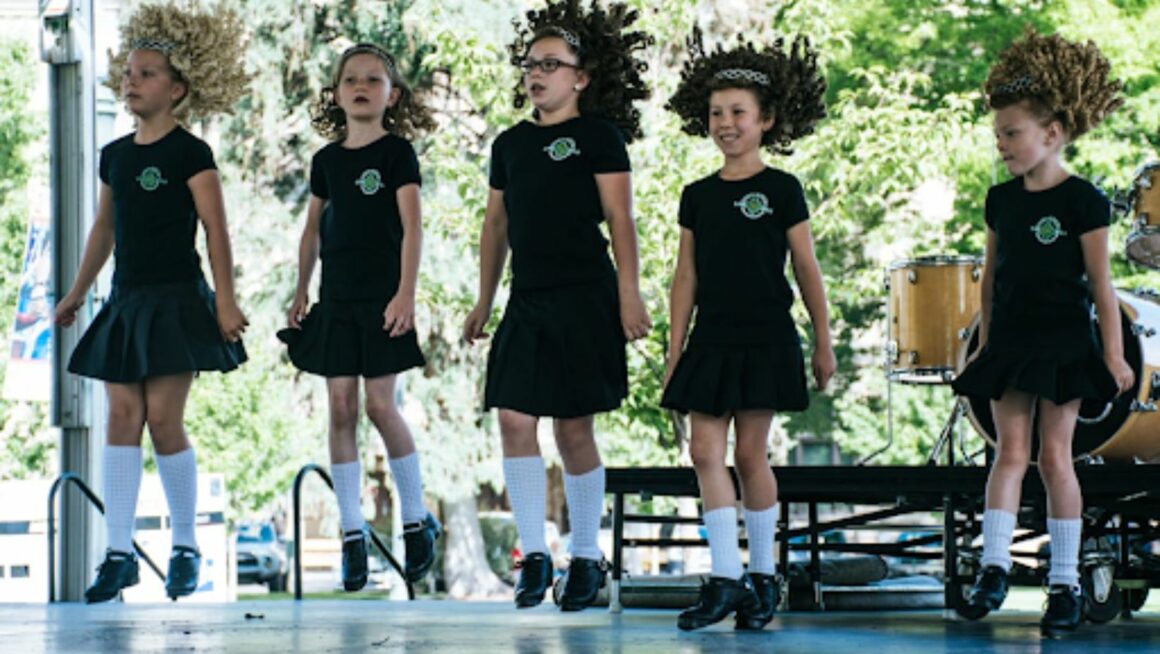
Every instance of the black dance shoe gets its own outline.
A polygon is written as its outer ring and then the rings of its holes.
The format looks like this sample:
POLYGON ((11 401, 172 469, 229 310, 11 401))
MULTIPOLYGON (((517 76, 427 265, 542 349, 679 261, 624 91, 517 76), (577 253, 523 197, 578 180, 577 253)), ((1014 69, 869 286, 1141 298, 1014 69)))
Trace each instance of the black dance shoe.
POLYGON ((607 568, 601 560, 573 557, 562 583, 562 588, 557 603, 562 611, 570 612, 582 610, 593 604, 599 591, 605 584, 605 575, 607 568))
POLYGON ((712 577, 702 583, 697 604, 682 612, 678 618, 678 628, 686 631, 702 628, 719 622, 732 613, 744 613, 749 616, 760 611, 760 601, 755 592, 752 583, 744 574, 740 579, 731 579, 720 577, 712 577))
POLYGON ((172 600, 192 594, 197 589, 201 560, 200 552, 194 548, 176 544, 172 549, 165 584, 166 594, 172 600))
POLYGON ((1085 600, 1081 592, 1077 592, 1067 585, 1052 585, 1049 590, 1046 609, 1040 624, 1042 634, 1047 637, 1058 637, 1074 631, 1082 620, 1085 600))
POLYGON ((87 603, 94 603, 107 601, 113 599, 124 588, 130 587, 139 583, 139 564, 135 554, 112 550, 107 550, 105 559, 97 568, 98 575, 93 583, 85 592, 85 599, 87 603))
POLYGON ((759 604, 753 611, 743 607, 738 609, 736 615, 735 628, 739 630, 762 630, 773 618, 781 599, 781 578, 776 575, 770 575, 759 573, 750 573, 749 577, 758 600, 759 604))
POLYGON ((406 577, 409 582, 413 582, 421 580, 432 566, 435 560, 434 543, 441 533, 441 525, 429 512, 422 521, 404 524, 404 537, 406 554, 405 571, 406 577))
POLYGON ((366 534, 361 530, 353 530, 345 533, 342 548, 342 562, 341 566, 342 580, 344 590, 350 592, 361 590, 366 585, 368 578, 368 555, 366 534))
POLYGON ((550 557, 543 553, 536 552, 530 554, 523 558, 519 565, 521 572, 515 591, 515 601, 517 608, 528 608, 536 606, 542 603, 547 590, 551 584, 553 575, 553 565, 550 557))
POLYGON ((998 566, 989 565, 984 567, 980 572, 974 585, 971 589, 967 598, 966 605, 967 610, 963 612, 964 616, 974 620, 980 619, 992 611, 999 609, 1007 596, 1008 588, 1008 573, 998 566))

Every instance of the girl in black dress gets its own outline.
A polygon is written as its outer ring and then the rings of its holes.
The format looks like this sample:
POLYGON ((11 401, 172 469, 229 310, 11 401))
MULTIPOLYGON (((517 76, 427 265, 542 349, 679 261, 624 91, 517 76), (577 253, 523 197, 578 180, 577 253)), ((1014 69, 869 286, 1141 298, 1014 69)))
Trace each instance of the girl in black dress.
POLYGON ((290 359, 300 369, 326 378, 330 409, 329 436, 331 473, 340 508, 343 543, 342 575, 344 588, 350 592, 364 587, 368 577, 365 523, 361 510, 362 473, 356 437, 359 409, 359 378, 364 380, 367 415, 382 437, 400 500, 406 550, 405 576, 413 582, 423 577, 434 562, 434 542, 441 528, 424 506, 418 454, 411 433, 395 402, 397 374, 425 364, 414 329, 414 306, 422 237, 418 160, 408 139, 435 126, 426 107, 419 103, 399 73, 394 58, 375 44, 358 44, 341 53, 331 85, 324 88, 312 112, 315 129, 333 141, 314 155, 311 167, 311 198, 300 244, 297 289, 288 316, 289 327, 278 334, 287 343, 290 359), (308 293, 315 263, 322 258, 320 301, 310 308, 308 293))
POLYGON ((1082 616, 1082 598, 1078 576, 1082 499, 1073 464, 1072 439, 1081 400, 1107 401, 1133 385, 1133 372, 1124 359, 1120 313, 1110 281, 1107 242, 1110 204, 1091 183, 1071 174, 1062 166, 1062 148, 1091 129, 1120 104, 1120 83, 1108 79, 1109 65, 1093 43, 1079 44, 1029 31, 1002 53, 984 85, 994 116, 997 149, 1013 179, 990 188, 986 201, 987 242, 982 284, 982 320, 979 332, 980 353, 952 385, 959 394, 990 399, 997 433, 996 458, 987 484, 982 567, 967 603, 977 618, 1000 607, 1005 597, 1011 560, 1009 551, 1019 506, 1022 480, 1029 463, 1033 418, 1037 416, 1041 434, 1038 464, 1048 494, 1048 530, 1052 544, 1047 608, 1040 625, 1046 635, 1075 629, 1082 616), (1090 318, 1093 297, 1102 347, 1090 318))
POLYGON ((748 43, 707 53, 698 29, 689 40, 689 58, 668 108, 681 116, 685 133, 711 137, 723 155, 722 169, 685 187, 681 197, 679 254, 671 292, 671 331, 663 406, 691 414, 690 451, 698 478, 711 553, 711 577, 702 587, 699 602, 679 616, 678 627, 688 630, 710 625, 735 612, 737 629, 761 629, 772 619, 780 593, 773 560, 778 490, 767 458, 768 435, 774 411, 804 411, 808 402, 801 344, 789 310, 795 298, 784 273, 787 251, 813 327, 815 344, 811 365, 817 388, 823 390, 837 367, 829 329, 823 281, 813 247, 803 189, 794 175, 766 165, 759 154, 762 146, 775 154, 789 153, 792 141, 810 133, 824 114, 824 81, 816 67, 816 54, 800 36, 787 53, 782 40, 760 50, 748 43), (734 462, 740 479, 749 543, 748 575, 742 567, 738 542, 734 485, 725 463, 731 422, 735 432, 734 462), (691 335, 688 329, 695 307, 697 317, 691 335))
POLYGON ((234 11, 172 4, 141 6, 121 31, 121 49, 109 63, 109 83, 136 119, 136 131, 106 145, 100 153, 98 209, 73 286, 56 307, 57 324, 72 325, 90 287, 111 253, 115 261, 112 292, 70 356, 69 372, 104 381, 108 400, 107 444, 102 463, 108 551, 96 578, 85 594, 87 602, 107 601, 138 582, 138 564, 132 542, 142 465, 141 435, 147 424, 170 512, 173 546, 164 588, 172 599, 196 591, 201 559, 195 536, 197 474, 195 453, 183 426, 184 407, 196 372, 205 370, 230 371, 247 359, 240 338, 248 322, 235 301, 232 258, 220 182, 210 147, 183 127, 192 114, 205 116, 228 110, 244 91, 242 24, 234 11), (206 284, 194 243, 198 220, 205 230, 215 290, 206 284))
POLYGON ((512 253, 512 292, 489 353, 484 408, 498 408, 504 455, 504 474, 525 557, 515 597, 517 608, 539 605, 553 576, 544 533, 546 478, 537 438, 538 419, 550 416, 565 470, 564 480, 572 533, 571 563, 559 601, 561 610, 581 610, 592 603, 604 578, 603 557, 597 543, 604 496, 604 471, 594 437, 593 414, 616 409, 627 393, 625 342, 643 337, 652 326, 639 292, 637 238, 632 214, 630 165, 624 143, 639 135, 639 113, 632 104, 648 95, 640 74, 646 67, 639 57, 649 38, 630 28, 638 14, 619 3, 583 10, 577 0, 566 0, 529 13, 510 48, 512 62, 524 72, 514 92, 517 108, 531 100, 534 115, 499 135, 493 143, 488 203, 482 231, 480 297, 465 323, 464 336, 469 342, 483 337, 509 247, 512 253), (617 266, 612 266, 600 224, 607 222, 617 266))

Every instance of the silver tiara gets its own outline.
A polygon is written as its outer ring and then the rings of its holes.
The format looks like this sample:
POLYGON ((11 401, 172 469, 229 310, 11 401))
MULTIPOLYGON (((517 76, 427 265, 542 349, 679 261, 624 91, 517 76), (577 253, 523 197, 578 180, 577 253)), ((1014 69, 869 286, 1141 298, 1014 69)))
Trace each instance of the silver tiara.
POLYGON ((176 47, 175 42, 152 38, 137 38, 130 41, 130 49, 136 50, 140 49, 155 50, 167 54, 171 54, 176 47))
POLYGON ((550 29, 575 49, 579 50, 581 46, 581 42, 578 36, 572 32, 561 27, 556 26, 550 29))
POLYGON ((1035 81, 1033 77, 1029 75, 1023 75, 997 87, 991 95, 1013 95, 1023 91, 1028 90, 1035 85, 1035 81))
POLYGON ((728 69, 723 69, 715 73, 714 77, 717 79, 730 80, 741 80, 750 82, 764 86, 770 86, 770 78, 764 73, 752 69, 730 68, 728 69))

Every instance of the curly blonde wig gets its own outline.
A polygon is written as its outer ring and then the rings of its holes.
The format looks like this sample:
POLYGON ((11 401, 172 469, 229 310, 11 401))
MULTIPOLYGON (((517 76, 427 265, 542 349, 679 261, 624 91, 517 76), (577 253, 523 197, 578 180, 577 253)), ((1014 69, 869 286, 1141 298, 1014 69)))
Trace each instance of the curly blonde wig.
POLYGON ((759 48, 739 37, 736 47, 728 50, 721 44, 712 52, 706 51, 701 30, 696 27, 686 42, 689 56, 683 67, 680 84, 665 107, 682 118, 682 131, 695 136, 707 136, 709 132, 709 98, 714 91, 730 88, 749 89, 755 94, 763 117, 774 117, 774 126, 763 134, 761 144, 774 154, 791 154, 793 141, 813 132, 815 124, 826 115, 824 100, 826 82, 818 68, 817 53, 804 35, 796 37, 787 52, 784 38, 777 38, 772 46, 759 48))
POLYGON ((228 111, 246 91, 248 77, 244 69, 245 31, 239 14, 232 8, 221 6, 203 7, 191 0, 170 0, 160 3, 144 4, 137 9, 121 29, 121 46, 118 52, 109 51, 110 62, 107 86, 119 95, 129 53, 136 49, 156 50, 166 55, 174 80, 185 84, 187 92, 172 109, 173 115, 182 122, 228 111))
POLYGON ((1022 37, 999 54, 999 60, 991 69, 984 87, 991 108, 998 109, 1026 101, 1033 113, 1043 122, 1059 121, 1070 140, 1074 140, 1094 128, 1108 115, 1125 102, 1119 93, 1123 86, 1120 81, 1109 78, 1110 64, 1091 40, 1082 44, 1069 41, 1058 35, 1042 36, 1029 26, 1022 37))
POLYGON ((379 46, 369 43, 358 43, 344 50, 335 65, 330 85, 324 86, 310 108, 312 125, 318 133, 330 140, 341 141, 347 137, 347 122, 345 113, 335 100, 335 91, 341 79, 344 66, 354 55, 367 54, 377 57, 383 64, 393 89, 399 90, 398 98, 384 113, 382 123, 384 129, 410 141, 434 129, 437 125, 430 110, 423 101, 423 90, 413 90, 399 71, 395 58, 379 46))

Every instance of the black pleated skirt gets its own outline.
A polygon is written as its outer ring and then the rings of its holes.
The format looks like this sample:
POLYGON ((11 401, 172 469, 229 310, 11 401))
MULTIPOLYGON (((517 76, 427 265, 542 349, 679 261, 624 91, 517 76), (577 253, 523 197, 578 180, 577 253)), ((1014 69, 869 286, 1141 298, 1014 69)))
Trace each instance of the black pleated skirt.
POLYGON ((384 318, 383 314, 389 300, 369 301, 342 301, 322 300, 312 307, 298 329, 285 328, 277 333, 278 338, 287 344, 289 359, 300 370, 325 377, 342 377, 357 376, 371 378, 398 373, 416 367, 424 366, 425 362, 414 330, 393 338, 383 328, 384 318))
POLYGON ((959 376, 951 385, 957 394, 971 397, 999 400, 1007 389, 1016 389, 1061 404, 1077 399, 1107 402, 1116 396, 1117 386, 1101 355, 1095 352, 1075 353, 984 347, 983 351, 959 376))
POLYGON ((575 418, 616 409, 627 395, 627 369, 624 338, 615 278, 599 282, 545 290, 513 291, 489 351, 484 404, 485 408, 505 408, 536 416, 562 418, 575 418))
POLYGON ((115 288, 79 342, 70 359, 68 369, 75 374, 116 383, 136 383, 149 378, 195 371, 231 371, 247 360, 247 355, 241 341, 230 343, 222 338, 217 321, 214 295, 203 278, 192 282, 115 288))
POLYGON ((1007 389, 1016 389, 1060 404, 1079 399, 1101 403, 1112 400, 1117 395, 1117 386, 1103 359, 1102 349, 1097 339, 1093 325, 1084 312, 1078 310, 1072 319, 1046 320, 1023 317, 998 320, 993 318, 988 340, 979 356, 967 366, 952 384, 955 393, 973 398, 999 400, 1007 389))
POLYGON ((694 412, 717 416, 742 410, 804 411, 809 405, 803 354, 795 333, 779 343, 754 344, 698 343, 693 340, 683 352, 663 393, 661 406, 685 413, 694 412))

